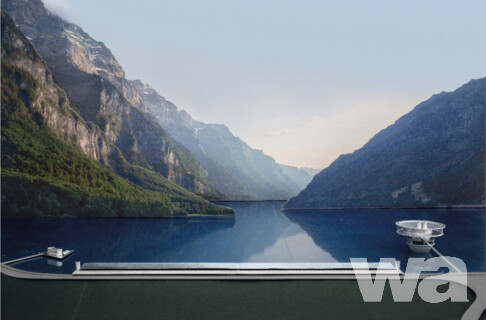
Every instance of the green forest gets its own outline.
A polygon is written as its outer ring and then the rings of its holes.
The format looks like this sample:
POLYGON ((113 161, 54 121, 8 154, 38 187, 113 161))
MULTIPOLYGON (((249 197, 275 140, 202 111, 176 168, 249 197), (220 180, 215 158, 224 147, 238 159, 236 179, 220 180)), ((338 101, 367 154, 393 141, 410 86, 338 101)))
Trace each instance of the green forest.
POLYGON ((41 111, 34 107, 34 103, 40 96, 41 89, 37 82, 29 73, 2 60, 1 89, 2 118, 1 122, 2 162, 2 216, 69 216, 148 217, 175 217, 190 214, 229 214, 229 209, 215 206, 191 193, 142 168, 134 168, 128 165, 120 155, 112 155, 119 158, 117 169, 131 176, 131 180, 116 174, 109 168, 87 157, 80 149, 61 140, 47 125, 41 111), (142 186, 132 183, 133 179, 138 179, 142 183, 147 175, 151 176, 151 184, 142 186))

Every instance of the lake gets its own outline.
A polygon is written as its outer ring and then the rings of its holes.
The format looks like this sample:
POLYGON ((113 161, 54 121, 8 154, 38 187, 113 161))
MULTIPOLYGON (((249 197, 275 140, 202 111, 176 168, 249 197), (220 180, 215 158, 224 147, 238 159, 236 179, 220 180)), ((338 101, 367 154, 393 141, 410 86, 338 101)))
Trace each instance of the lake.
POLYGON ((15 264, 17 268, 33 271, 56 273, 70 273, 74 271, 74 261, 89 262, 349 262, 349 258, 366 258, 371 262, 377 262, 381 258, 397 258, 404 267, 409 257, 433 257, 434 253, 423 255, 414 254, 409 251, 405 238, 396 234, 395 221, 410 219, 425 219, 446 223, 445 236, 437 238, 435 248, 444 255, 458 257, 465 262, 469 272, 486 271, 486 211, 482 209, 352 209, 334 210, 280 211, 283 202, 227 202, 221 204, 235 209, 236 218, 143 219, 73 218, 33 218, 3 219, 1 227, 1 259, 5 261, 37 253, 51 246, 77 250, 62 262, 42 257, 15 264))

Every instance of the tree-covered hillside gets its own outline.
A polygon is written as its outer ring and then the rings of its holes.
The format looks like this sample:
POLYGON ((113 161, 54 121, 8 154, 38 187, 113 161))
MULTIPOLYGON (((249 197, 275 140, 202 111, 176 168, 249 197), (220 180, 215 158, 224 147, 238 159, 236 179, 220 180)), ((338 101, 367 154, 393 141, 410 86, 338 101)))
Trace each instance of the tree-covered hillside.
POLYGON ((107 168, 84 155, 79 149, 60 140, 45 123, 42 113, 32 108, 32 104, 38 97, 37 90, 40 90, 36 80, 27 72, 2 60, 2 89, 1 93, 2 113, 2 216, 17 216, 21 215, 52 216, 73 215, 77 216, 160 217, 181 216, 191 213, 221 214, 226 213, 225 209, 214 206, 183 189, 163 180, 154 181, 147 177, 146 184, 150 181, 156 186, 143 188, 115 174, 107 168))
POLYGON ((69 106, 69 101, 64 92, 54 81, 42 59, 8 15, 2 12, 1 124, 2 206, 2 217, 25 216, 60 216, 64 215, 83 216, 162 217, 184 216, 190 214, 234 214, 231 209, 219 207, 172 183, 156 172, 129 163, 118 148, 109 142, 97 125, 83 120, 79 114, 69 106))

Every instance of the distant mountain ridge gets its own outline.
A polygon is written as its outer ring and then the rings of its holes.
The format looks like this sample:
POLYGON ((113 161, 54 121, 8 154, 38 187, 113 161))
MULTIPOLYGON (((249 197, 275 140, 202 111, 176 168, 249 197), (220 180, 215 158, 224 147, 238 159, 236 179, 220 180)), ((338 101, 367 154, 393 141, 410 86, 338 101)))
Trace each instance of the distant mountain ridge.
MULTIPOLYGON (((266 155, 261 151, 252 149, 243 141, 233 135, 225 125, 215 124, 208 124, 195 120, 184 110, 179 111, 175 105, 156 92, 153 88, 139 80, 130 81, 140 95, 147 112, 154 116, 161 126, 167 130, 173 138, 194 153, 208 173, 207 180, 230 198, 237 200, 251 199, 272 200, 281 200, 297 193, 301 188, 294 180, 284 173, 281 166, 272 158, 266 155)), ((305 171, 301 171, 304 177, 308 175, 305 171)), ((302 170, 292 167, 296 171, 302 170)))
MULTIPOLYGON (((296 182, 283 172, 281 166, 276 163, 274 159, 266 155, 261 151, 252 149, 243 141, 233 135, 225 125, 217 124, 208 124, 195 120, 184 110, 179 111, 175 105, 156 92, 153 88, 139 80, 130 81, 140 95, 147 112, 154 116, 161 126, 167 130, 173 138, 194 153, 208 173, 207 180, 213 185, 218 186, 219 190, 233 199, 238 200, 252 199, 269 200, 282 200, 298 193, 301 188, 296 182)), ((293 167, 297 171, 301 170, 293 167)))
POLYGON ((381 131, 362 147, 351 154, 342 155, 328 167, 315 176, 311 183, 297 196, 290 199, 283 207, 287 209, 312 208, 368 207, 426 207, 460 205, 485 205, 486 127, 486 78, 473 80, 452 92, 442 92, 421 103, 410 112, 399 119, 391 126, 381 131))
POLYGON ((111 52, 104 44, 93 39, 79 27, 48 12, 40 0, 25 1, 15 0, 4 0, 1 4, 12 16, 20 29, 25 33, 44 59, 56 79, 66 92, 72 104, 86 121, 95 123, 105 134, 110 142, 116 145, 130 163, 155 171, 172 181, 196 193, 228 199, 286 199, 300 191, 299 186, 283 172, 275 160, 252 148, 235 136, 223 125, 206 124, 192 119, 192 117, 158 94, 154 89, 140 81, 130 81, 125 78, 125 73, 111 52))
POLYGON ((295 181, 298 186, 301 190, 305 189, 307 185, 311 182, 313 177, 320 171, 315 169, 309 168, 297 168, 293 166, 290 166, 281 164, 278 166, 280 166, 284 174, 291 178, 294 182, 295 181))

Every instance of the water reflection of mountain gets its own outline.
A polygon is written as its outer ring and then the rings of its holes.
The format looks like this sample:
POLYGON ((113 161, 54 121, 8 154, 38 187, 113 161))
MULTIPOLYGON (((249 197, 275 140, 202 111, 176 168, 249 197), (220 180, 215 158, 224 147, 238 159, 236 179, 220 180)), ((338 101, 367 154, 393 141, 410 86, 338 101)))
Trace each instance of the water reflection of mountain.
POLYGON ((403 209, 391 210, 383 210, 367 209, 365 210, 305 210, 301 211, 289 210, 283 211, 284 215, 291 221, 298 224, 313 240, 318 246, 329 253, 338 261, 347 261, 351 258, 366 257, 370 261, 377 261, 381 258, 391 257, 401 261, 404 265, 409 257, 422 257, 427 258, 432 255, 422 256, 410 253, 403 237, 396 235, 395 221, 413 219, 424 219, 442 222, 446 224, 445 235, 437 240, 436 248, 444 255, 458 257, 464 260, 470 271, 486 271, 486 265, 484 253, 486 251, 485 239, 486 213, 481 209, 433 209, 407 210, 403 209))
POLYGON ((228 203, 237 213, 236 218, 178 219, 2 219, 2 261, 30 255, 53 245, 67 249, 76 249, 75 253, 59 267, 47 263, 43 257, 21 268, 44 272, 73 272, 75 259, 84 262, 285 262, 348 262, 351 257, 366 257, 370 261, 377 261, 382 257, 400 259, 404 265, 410 254, 404 238, 396 234, 395 221, 409 219, 427 219, 446 223, 445 235, 437 240, 436 248, 444 254, 464 259, 469 271, 486 271, 485 255, 485 242, 486 212, 478 209, 430 210, 350 210, 280 211, 281 202, 228 203))
MULTIPOLYGON (((303 231, 280 213, 281 202, 234 202, 229 205, 237 212, 236 218, 153 219, 22 219, 5 221, 2 225, 2 261, 35 253, 52 245, 76 250, 74 259, 84 262, 242 262, 250 261, 272 262, 291 262, 292 258, 284 237, 291 237, 303 231)), ((68 269, 72 268, 75 263, 68 263, 68 269)), ((47 265, 42 259, 37 264, 47 265)))
POLYGON ((146 262, 185 261, 184 256, 190 246, 197 246, 198 241, 206 235, 220 230, 233 228, 235 224, 234 218, 210 218, 170 219, 104 219, 100 218, 92 219, 11 219, 2 221, 2 261, 34 253, 53 245, 64 248, 75 249, 75 259, 84 262, 112 262, 116 261, 130 262, 134 261, 146 262))
MULTIPOLYGON (((297 224, 307 233, 320 248, 329 253, 338 261, 343 262, 348 262, 350 257, 366 257, 370 261, 379 259, 380 256, 385 257, 393 257, 393 248, 398 248, 393 245, 393 237, 387 236, 373 226, 374 222, 379 223, 381 227, 384 222, 374 221, 372 214, 368 217, 366 212, 362 213, 359 218, 353 216, 348 212, 343 210, 331 211, 319 211, 315 210, 301 211, 285 210, 283 212, 288 219, 297 224), (377 245, 381 250, 377 251, 377 245), (385 255, 380 254, 382 251, 385 255)), ((390 235, 394 236, 394 228, 391 224, 390 231, 390 235)))
POLYGON ((223 230, 209 234, 201 240, 200 252, 193 252, 193 256, 201 260, 220 262, 245 262, 249 261, 258 262, 292 262, 292 257, 286 244, 283 240, 284 236, 291 236, 298 232, 290 225, 292 225, 288 219, 280 214, 280 208, 283 202, 272 202, 233 202, 228 204, 236 213, 236 223, 234 228, 223 230))

